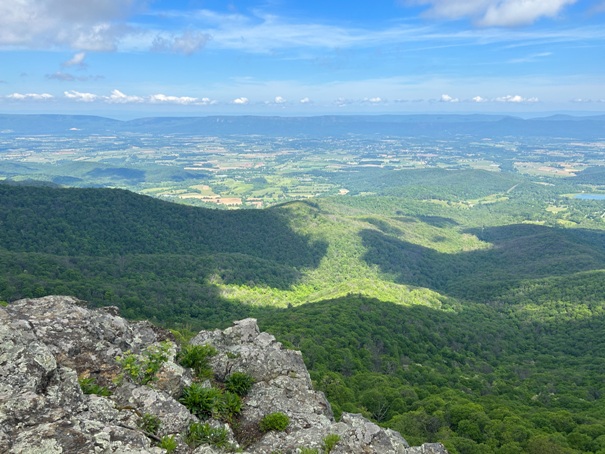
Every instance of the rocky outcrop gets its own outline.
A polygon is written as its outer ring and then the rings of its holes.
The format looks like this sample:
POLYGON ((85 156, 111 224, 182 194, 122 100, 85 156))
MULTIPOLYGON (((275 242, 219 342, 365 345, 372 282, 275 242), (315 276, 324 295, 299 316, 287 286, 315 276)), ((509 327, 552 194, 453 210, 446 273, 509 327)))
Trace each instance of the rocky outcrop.
POLYGON ((220 384, 234 372, 245 372, 253 377, 254 383, 244 400, 233 430, 222 422, 209 419, 208 426, 224 430, 227 439, 221 448, 204 444, 192 449, 182 439, 191 424, 200 420, 178 401, 184 388, 193 382, 191 371, 176 364, 177 349, 170 334, 145 322, 128 322, 119 316, 116 307, 90 311, 80 300, 69 297, 50 296, 44 298, 19 300, 0 310, 0 453, 159 453, 167 451, 157 446, 162 437, 174 436, 175 453, 216 453, 239 449, 249 453, 300 452, 302 448, 322 450, 327 435, 338 436, 331 453, 369 453, 442 454, 446 452, 441 444, 426 444, 420 447, 410 447, 398 433, 380 427, 359 415, 346 414, 336 423, 329 404, 321 392, 314 391, 300 352, 286 349, 269 334, 260 332, 254 319, 246 319, 225 330, 202 331, 192 340, 192 344, 213 346, 218 353, 209 360, 216 383, 220 384), (161 352, 161 361, 151 380, 139 380, 125 372, 124 358, 145 358, 149 351, 161 352), (286 413, 290 421, 287 430, 262 432, 258 427, 263 417, 274 412, 286 413), (111 390, 111 395, 83 394, 81 384, 83 379, 103 390, 111 390), (152 430, 146 423, 151 420, 160 424, 152 430))

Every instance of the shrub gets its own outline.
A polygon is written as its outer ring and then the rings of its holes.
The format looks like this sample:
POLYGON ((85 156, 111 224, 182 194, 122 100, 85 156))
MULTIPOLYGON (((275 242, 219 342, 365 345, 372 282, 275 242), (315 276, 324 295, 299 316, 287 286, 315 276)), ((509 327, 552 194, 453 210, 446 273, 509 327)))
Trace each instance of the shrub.
POLYGON ((261 431, 266 432, 273 430, 278 431, 284 431, 288 426, 290 422, 289 418, 286 414, 279 412, 275 412, 264 416, 259 425, 261 431))
POLYGON ((234 416, 240 413, 242 405, 241 398, 236 394, 228 391, 223 393, 219 402, 218 401, 219 408, 216 415, 218 418, 227 422, 231 422, 234 416))
POLYGON ((91 377, 83 378, 83 377, 78 379, 79 384, 84 394, 95 394, 101 396, 111 396, 111 391, 106 387, 98 385, 94 380, 95 379, 91 377))
POLYGON ((161 423, 160 419, 156 416, 152 414, 148 413, 144 413, 137 423, 138 425, 144 432, 155 435, 158 431, 160 427, 161 423))
POLYGON ((323 438, 324 448, 324 453, 329 454, 336 445, 341 439, 340 435, 334 434, 330 434, 323 438))
POLYGON ((184 345, 178 356, 179 363, 184 367, 192 368, 198 378, 211 378, 212 374, 212 371, 209 365, 208 359, 217 354, 217 350, 213 347, 209 345, 184 345))
POLYGON ((222 420, 227 422, 231 422, 232 418, 241 411, 241 400, 238 395, 228 392, 222 393, 221 390, 214 388, 204 388, 200 383, 193 383, 191 386, 184 388, 182 397, 178 400, 188 408, 190 412, 202 419, 206 419, 210 417, 222 420))
POLYGON ((221 397, 221 393, 218 389, 212 388, 206 388, 198 383, 193 383, 189 386, 184 388, 182 397, 178 400, 188 408, 191 413, 202 419, 206 419, 212 416, 214 410, 217 406, 217 402, 221 397))
POLYGON ((190 447, 194 448, 203 444, 208 444, 220 448, 224 448, 229 446, 227 429, 221 428, 212 428, 209 424, 191 423, 187 433, 185 436, 185 441, 190 447))
POLYGON ((246 396, 254 383, 254 379, 249 374, 242 372, 235 372, 228 377, 225 382, 225 388, 229 391, 236 394, 241 397, 246 396))
POLYGON ((135 382, 139 384, 147 384, 156 379, 156 374, 159 370, 164 362, 168 361, 168 352, 171 346, 170 341, 166 341, 148 347, 141 355, 137 355, 129 351, 117 358, 117 361, 128 376, 135 382))
POLYGON ((174 435, 170 436, 166 435, 164 436, 163 436, 157 446, 164 449, 169 453, 173 452, 176 448, 177 448, 178 444, 177 440, 175 439, 174 435))
POLYGON ((301 448, 300 449, 300 454, 319 454, 319 450, 316 448, 311 448, 303 447, 301 448))

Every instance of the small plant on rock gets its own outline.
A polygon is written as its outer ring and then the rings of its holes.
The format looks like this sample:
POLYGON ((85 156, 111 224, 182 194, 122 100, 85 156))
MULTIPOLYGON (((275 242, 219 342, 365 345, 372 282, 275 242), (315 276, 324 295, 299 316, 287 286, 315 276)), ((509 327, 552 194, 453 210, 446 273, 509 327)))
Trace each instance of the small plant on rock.
POLYGON ((219 407, 217 413, 215 417, 226 422, 232 422, 234 416, 241 412, 242 404, 241 398, 237 394, 227 391, 222 394, 221 399, 218 406, 219 407))
POLYGON ((225 389, 242 397, 246 396, 253 385, 254 381, 253 377, 246 373, 242 372, 235 372, 226 379, 225 384, 225 389))
POLYGON ((187 434, 185 436, 185 441, 190 447, 195 448, 203 444, 208 444, 220 448, 226 448, 230 446, 228 439, 228 433, 226 429, 222 428, 212 428, 209 424, 193 423, 189 427, 187 434))
POLYGON ((264 416, 260 422, 259 426, 261 431, 266 432, 273 430, 278 431, 285 431, 288 426, 290 422, 289 417, 285 414, 281 412, 275 412, 264 416))
POLYGON ((323 438, 324 448, 324 452, 325 454, 329 454, 342 438, 339 435, 335 434, 330 434, 323 438))
POLYGON ((121 366, 124 371, 135 383, 142 384, 147 384, 156 379, 156 374, 159 370, 164 362, 168 361, 168 352, 171 346, 170 342, 166 341, 148 347, 140 356, 128 351, 123 355, 118 357, 117 361, 121 366))
POLYGON ((184 367, 192 368, 194 370, 196 377, 200 378, 200 379, 212 377, 212 371, 209 365, 209 358, 217 354, 217 350, 213 347, 209 345, 184 345, 178 356, 179 364, 184 367))
POLYGON ((156 416, 152 414, 148 413, 144 413, 141 417, 137 423, 140 428, 145 432, 149 434, 156 435, 160 427, 161 423, 160 419, 156 416))
POLYGON ((299 450, 299 454, 319 454, 319 450, 317 448, 313 448, 301 447, 299 450))
POLYGON ((221 399, 221 393, 218 389, 212 388, 205 388, 199 383, 193 383, 189 386, 184 388, 182 396, 179 400, 182 404, 186 406, 191 413, 202 419, 207 419, 212 416, 214 410, 217 406, 218 401, 221 399))
POLYGON ((101 386, 95 382, 93 377, 80 377, 78 381, 83 393, 86 394, 95 394, 101 396, 111 396, 111 391, 107 387, 101 386))
POLYGON ((157 446, 163 449, 164 449, 169 453, 173 452, 176 449, 178 445, 178 441, 176 440, 174 435, 170 436, 166 435, 164 436, 163 436, 157 446))
POLYGON ((227 422, 231 422, 234 416, 240 413, 242 404, 238 395, 227 391, 223 393, 220 389, 214 388, 206 388, 198 383, 192 383, 192 385, 184 388, 182 397, 178 400, 188 408, 191 413, 202 419, 207 419, 211 417, 227 422))

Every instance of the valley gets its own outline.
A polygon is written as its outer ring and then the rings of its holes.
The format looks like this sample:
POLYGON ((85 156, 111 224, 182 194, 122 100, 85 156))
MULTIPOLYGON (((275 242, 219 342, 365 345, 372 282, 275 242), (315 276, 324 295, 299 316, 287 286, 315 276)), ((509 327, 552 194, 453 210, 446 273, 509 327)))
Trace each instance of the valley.
POLYGON ((14 122, 0 125, 0 301, 54 294, 74 295, 96 306, 116 305, 128 319, 146 319, 174 330, 182 339, 203 328, 226 328, 234 320, 251 316, 288 347, 301 350, 316 387, 325 392, 337 415, 344 411, 362 413, 384 426, 400 431, 411 444, 439 440, 453 453, 604 453, 605 445, 605 202, 597 196, 605 194, 605 135, 600 120, 537 120, 528 124, 506 119, 450 119, 398 119, 399 135, 391 122, 364 120, 311 132, 317 119, 273 126, 247 118, 234 127, 245 135, 213 130, 195 133, 157 119, 154 133, 135 131, 133 125, 97 124, 89 118, 60 120, 78 131, 58 132, 59 128, 35 134, 14 122))

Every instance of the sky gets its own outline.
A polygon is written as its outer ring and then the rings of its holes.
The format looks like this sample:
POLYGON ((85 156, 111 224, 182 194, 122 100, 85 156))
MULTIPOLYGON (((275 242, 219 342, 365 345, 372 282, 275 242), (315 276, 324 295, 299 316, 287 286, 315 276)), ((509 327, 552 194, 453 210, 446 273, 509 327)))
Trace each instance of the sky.
POLYGON ((507 113, 530 116, 545 112, 605 113, 605 0, 289 0, 189 0, 1 0, 0 5, 0 113, 77 113, 129 118, 140 116, 238 114, 243 115, 287 115, 421 113, 507 113))

